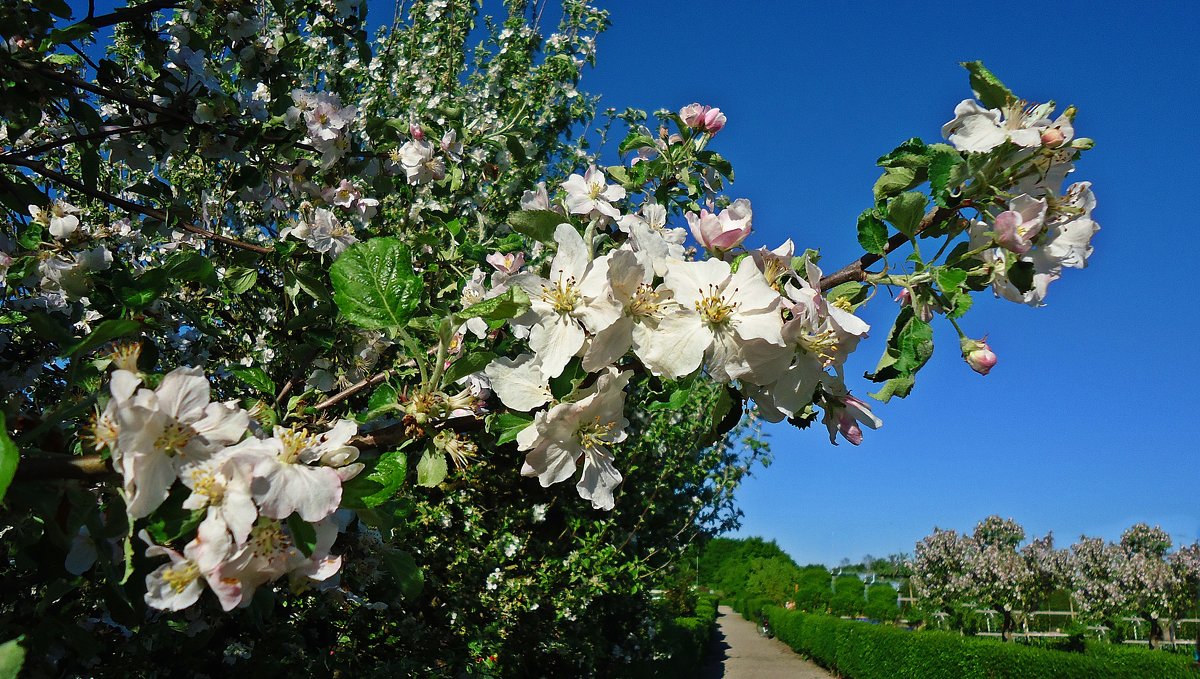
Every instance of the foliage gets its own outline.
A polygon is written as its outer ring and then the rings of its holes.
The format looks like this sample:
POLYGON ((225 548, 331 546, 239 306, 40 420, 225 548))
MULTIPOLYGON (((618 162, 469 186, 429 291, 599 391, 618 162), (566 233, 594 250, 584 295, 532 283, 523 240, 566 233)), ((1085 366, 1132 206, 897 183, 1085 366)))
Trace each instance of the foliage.
MULTIPOLYGON (((906 294, 875 371, 879 400, 907 396, 932 354, 935 316, 955 327, 966 364, 986 374, 996 355, 959 328, 974 293, 986 290, 1036 307, 1067 268, 1084 268, 1096 229, 1090 184, 1060 185, 1090 141, 1074 138, 1074 108, 1051 121, 1051 106, 1025 110, 981 63, 967 64, 973 86, 995 112, 962 101, 943 144, 910 139, 877 161, 883 172, 857 228, 869 256, 825 277, 812 256, 743 245, 752 230, 751 203, 725 194, 734 169, 711 145, 728 120, 713 106, 596 116, 595 99, 576 88, 609 16, 579 0, 563 0, 557 27, 542 27, 543 3, 507 0, 494 18, 468 0, 400 2, 392 22, 372 40, 364 2, 178 3, 155 0, 79 18, 60 0, 34 0, 1 7, 0 204, 1 321, 0 497, 5 501, 0 587, 25 594, 0 603, 0 639, 23 635, 32 674, 90 674, 96 666, 136 673, 328 674, 450 676, 621 675, 660 651, 642 638, 693 640, 705 625, 676 609, 684 587, 677 561, 693 541, 737 526, 733 490, 766 454, 755 418, 806 426, 820 416, 831 437, 857 444, 881 422, 845 383, 844 362, 870 329, 854 312, 888 285, 906 294), (599 165, 611 131, 623 132, 619 165, 599 165), (913 256, 869 273, 864 267, 904 246, 913 256), (663 585, 676 591, 662 603, 649 593, 663 585)), ((795 564, 766 548, 747 563, 712 573, 727 585, 740 577, 762 596, 783 597, 800 576, 795 564)))

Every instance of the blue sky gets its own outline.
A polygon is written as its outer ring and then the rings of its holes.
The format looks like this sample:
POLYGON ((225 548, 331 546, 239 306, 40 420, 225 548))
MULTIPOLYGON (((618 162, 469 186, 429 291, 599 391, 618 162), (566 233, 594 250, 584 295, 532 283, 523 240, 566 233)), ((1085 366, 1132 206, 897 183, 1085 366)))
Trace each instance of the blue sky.
MULTIPOLYGON (((910 398, 877 407, 886 424, 859 447, 829 445, 823 427, 800 432, 783 425, 767 427, 776 462, 747 481, 738 493, 745 516, 742 534, 774 538, 802 564, 907 551, 935 526, 967 530, 990 513, 1016 518, 1032 535, 1053 531, 1062 546, 1084 533, 1114 539, 1133 522, 1159 523, 1179 542, 1200 538, 1197 395, 1190 360, 1200 325, 1185 250, 1199 220, 1187 210, 1200 185, 1198 136, 1186 121, 1200 105, 1193 34, 1200 17, 1195 3, 1064 2, 1052 4, 944 5, 935 12, 923 3, 730 3, 693 0, 686 3, 610 2, 613 26, 599 41, 598 67, 586 75, 582 89, 603 95, 603 107, 677 108, 693 100, 720 107, 730 119, 712 146, 732 161, 738 178, 730 193, 754 203, 755 244, 776 245, 789 236, 801 247, 821 248, 826 268, 833 270, 859 256, 854 217, 870 204, 876 158, 910 136, 939 141, 941 126, 970 91, 960 61, 981 59, 1022 98, 1078 105, 1077 132, 1098 141, 1071 179, 1092 181, 1098 197, 1096 250, 1088 270, 1070 271, 1052 287, 1045 308, 1032 309, 982 295, 963 326, 973 336, 987 334, 1001 361, 987 378, 963 365, 949 324, 940 323, 935 354, 910 398)), ((875 366, 893 311, 885 301, 867 315, 875 329, 847 368, 852 377, 875 366)), ((860 395, 869 389, 853 379, 847 383, 860 395)))

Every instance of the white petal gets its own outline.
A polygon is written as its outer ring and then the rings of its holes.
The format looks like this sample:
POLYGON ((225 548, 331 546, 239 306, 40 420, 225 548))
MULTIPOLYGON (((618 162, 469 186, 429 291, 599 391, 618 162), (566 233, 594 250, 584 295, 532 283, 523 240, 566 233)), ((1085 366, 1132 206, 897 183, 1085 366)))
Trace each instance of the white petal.
POLYGON ((530 348, 534 350, 541 364, 543 374, 548 378, 557 377, 569 361, 583 346, 585 333, 576 320, 565 314, 554 314, 542 318, 541 322, 534 326, 530 332, 529 341, 530 348))
POLYGON ((490 363, 484 371, 496 393, 504 405, 514 410, 523 411, 532 410, 545 404, 553 397, 548 387, 548 380, 535 356, 531 354, 524 354, 514 359, 499 358, 490 363))

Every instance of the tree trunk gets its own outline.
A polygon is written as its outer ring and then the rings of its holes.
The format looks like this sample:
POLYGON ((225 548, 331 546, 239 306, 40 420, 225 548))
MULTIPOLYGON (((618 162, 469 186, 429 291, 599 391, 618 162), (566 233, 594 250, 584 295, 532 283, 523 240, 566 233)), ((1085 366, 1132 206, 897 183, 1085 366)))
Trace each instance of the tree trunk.
POLYGON ((1153 649, 1158 648, 1157 642, 1160 640, 1162 631, 1157 617, 1151 616, 1146 616, 1149 622, 1149 628, 1147 640, 1149 649, 1153 649))
POLYGON ((1011 637, 1011 632, 1014 626, 1013 617, 1010 610, 1004 607, 998 607, 994 609, 1001 613, 1002 617, 1002 627, 1001 632, 1003 641, 1010 641, 1011 637))

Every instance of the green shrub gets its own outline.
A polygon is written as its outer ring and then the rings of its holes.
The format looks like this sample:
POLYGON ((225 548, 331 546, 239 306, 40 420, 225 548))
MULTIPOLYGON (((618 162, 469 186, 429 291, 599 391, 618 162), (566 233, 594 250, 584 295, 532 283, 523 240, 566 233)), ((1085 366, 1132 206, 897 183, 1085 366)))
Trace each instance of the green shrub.
POLYGON ((889 626, 864 623, 770 607, 767 611, 777 637, 799 652, 848 679, 895 679, 899 677, 918 677, 922 679, 1117 679, 1151 677, 1158 679, 1199 679, 1187 656, 1105 644, 1088 644, 1086 653, 1073 653, 942 632, 912 632, 889 626))

